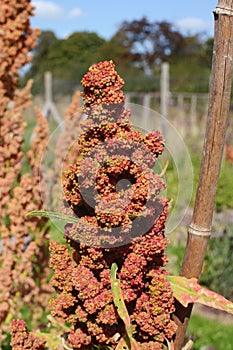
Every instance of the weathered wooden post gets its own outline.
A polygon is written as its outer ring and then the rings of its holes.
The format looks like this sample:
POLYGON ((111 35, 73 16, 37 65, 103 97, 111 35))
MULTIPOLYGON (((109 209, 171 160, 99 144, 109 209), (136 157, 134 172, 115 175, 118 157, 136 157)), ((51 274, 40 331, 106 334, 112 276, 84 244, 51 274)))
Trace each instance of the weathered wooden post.
POLYGON ((130 103, 130 97, 131 99, 130 93, 126 93, 125 96, 125 101, 126 105, 128 103, 130 103))
POLYGON ((48 118, 49 114, 51 113, 53 116, 56 122, 59 124, 63 121, 62 120, 53 101, 52 94, 52 76, 51 72, 45 72, 44 78, 45 88, 45 103, 42 109, 42 112, 45 117, 48 118))
MULTIPOLYGON (((167 62, 163 62, 161 65, 161 69, 160 88, 160 112, 163 117, 167 118, 168 116, 169 95, 170 86, 169 81, 169 65, 167 62)), ((165 123, 163 123, 162 126, 163 130, 162 131, 164 135, 165 136, 166 136, 166 132, 165 123)))
POLYGON ((192 135, 196 136, 198 132, 197 119, 197 95, 192 95, 190 99, 190 128, 192 135))
MULTIPOLYGON (((210 94, 208 112, 208 116, 201 168, 192 221, 188 231, 188 237, 183 264, 181 271, 181 275, 189 278, 194 277, 199 278, 202 268, 207 245, 211 232, 212 219, 215 203, 215 198, 223 151, 228 120, 232 78, 233 38, 233 0, 219 0, 216 8, 214 12, 215 25, 213 57, 212 64, 212 72, 210 84, 210 94)), ((175 320, 178 326, 175 342, 175 349, 180 350, 182 347, 187 326, 192 309, 192 305, 185 309, 181 304, 177 304, 175 320)))
POLYGON ((151 94, 147 93, 145 93, 143 97, 143 118, 145 122, 146 128, 148 131, 150 127, 149 122, 150 110, 151 94))

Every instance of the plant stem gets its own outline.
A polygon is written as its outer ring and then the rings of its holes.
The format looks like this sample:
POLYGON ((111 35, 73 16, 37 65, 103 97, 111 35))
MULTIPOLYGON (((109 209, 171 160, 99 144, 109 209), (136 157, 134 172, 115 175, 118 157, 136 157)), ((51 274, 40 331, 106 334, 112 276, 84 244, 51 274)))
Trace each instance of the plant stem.
MULTIPOLYGON (((181 275, 189 278, 194 277, 199 278, 201 272, 207 245, 211 232, 211 228, 214 209, 216 192, 223 152, 228 121, 231 90, 232 74, 233 38, 233 0, 219 0, 216 8, 214 12, 215 25, 214 42, 212 65, 212 71, 210 83, 210 93, 207 124, 203 150, 203 155, 198 186, 196 196, 192 221, 188 231, 188 238, 182 267, 181 271, 181 275)), ((188 323, 192 310, 191 303, 186 309, 178 302, 176 306, 175 320, 178 326, 175 342, 175 350, 180 350, 182 347, 188 323)))

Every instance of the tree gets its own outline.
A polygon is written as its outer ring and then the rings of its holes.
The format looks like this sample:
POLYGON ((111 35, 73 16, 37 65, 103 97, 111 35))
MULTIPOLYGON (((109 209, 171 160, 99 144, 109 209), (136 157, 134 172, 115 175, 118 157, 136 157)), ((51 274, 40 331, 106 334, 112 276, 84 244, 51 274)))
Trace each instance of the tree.
POLYGON ((113 59, 117 64, 119 72, 124 76, 127 82, 126 89, 136 91, 154 91, 159 89, 160 75, 160 66, 161 62, 166 61, 171 64, 171 89, 174 91, 207 92, 209 79, 211 55, 211 50, 210 50, 212 39, 206 39, 201 32, 190 36, 185 36, 178 31, 172 23, 166 22, 150 22, 144 16, 141 20, 125 21, 121 24, 116 34, 105 44, 103 54, 104 59, 113 59))
POLYGON ((29 75, 32 77, 42 71, 43 72, 46 68, 48 56, 53 47, 58 41, 58 40, 56 36, 53 31, 42 31, 38 39, 37 44, 33 52, 34 56, 29 72, 29 75))
POLYGON ((42 32, 42 33, 38 41, 38 46, 34 53, 34 58, 31 67, 26 76, 27 78, 33 78, 35 82, 34 91, 41 93, 42 86, 41 81, 46 70, 47 71, 51 71, 57 83, 54 87, 56 92, 65 93, 63 92, 72 93, 77 86, 77 82, 80 81, 89 66, 99 59, 99 51, 101 47, 106 41, 94 33, 84 32, 75 32, 66 39, 57 39, 54 33, 50 31, 42 32))
POLYGON ((185 37, 183 46, 176 55, 173 56, 170 61, 171 63, 170 75, 171 77, 171 88, 173 91, 177 91, 196 92, 201 93, 208 92, 209 82, 210 69, 211 65, 211 43, 213 43, 213 40, 204 38, 200 33, 194 35, 185 37))
POLYGON ((123 46, 128 47, 130 50, 134 64, 144 69, 145 73, 152 74, 156 63, 161 63, 161 61, 169 61, 172 56, 179 54, 179 51, 183 48, 185 40, 182 34, 176 30, 172 24, 168 22, 149 22, 147 18, 145 17, 139 20, 133 20, 132 22, 124 21, 115 36, 121 39, 123 46))
POLYGON ((171 87, 172 91, 207 92, 208 88, 211 58, 212 39, 206 38, 200 33, 193 35, 186 36, 179 32, 171 22, 150 22, 145 16, 141 20, 124 21, 110 40, 106 41, 95 33, 85 32, 77 32, 64 39, 57 39, 52 31, 42 32, 38 42, 38 46, 34 52, 34 58, 26 78, 34 78, 34 93, 42 93, 44 72, 50 69, 54 78, 54 93, 71 94, 79 86, 79 82, 89 66, 99 61, 113 60, 117 66, 119 72, 124 78, 126 82, 125 91, 158 91, 160 82, 160 63, 167 60, 171 65, 171 87))

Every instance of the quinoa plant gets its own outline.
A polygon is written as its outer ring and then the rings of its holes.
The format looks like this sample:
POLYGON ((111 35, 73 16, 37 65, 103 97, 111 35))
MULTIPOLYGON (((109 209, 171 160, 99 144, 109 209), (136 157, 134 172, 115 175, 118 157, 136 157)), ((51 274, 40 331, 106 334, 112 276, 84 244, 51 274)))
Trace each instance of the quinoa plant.
POLYGON ((36 218, 25 218, 28 211, 42 209, 42 203, 39 188, 39 177, 40 159, 44 149, 48 132, 47 122, 38 110, 36 110, 37 125, 34 134, 30 150, 26 156, 23 152, 23 137, 26 127, 26 123, 23 116, 24 112, 31 103, 31 96, 30 92, 32 81, 28 81, 27 85, 19 90, 19 70, 31 60, 30 51, 34 48, 39 31, 31 27, 30 18, 33 14, 33 7, 30 0, 1 0, 0 5, 0 101, 0 129, 1 133, 0 140, 0 239, 1 243, 0 252, 0 343, 4 347, 6 337, 9 332, 11 320, 16 317, 22 317, 22 310, 33 311, 31 315, 31 323, 36 325, 40 321, 51 292, 51 288, 48 283, 49 270, 48 265, 48 252, 45 247, 46 231, 44 227, 44 220, 36 218), (27 160, 30 170, 23 174, 23 163, 27 160))
POLYGON ((84 104, 83 111, 86 117, 78 143, 80 156, 76 162, 70 165, 63 175, 63 184, 66 213, 77 218, 77 222, 66 224, 65 229, 65 237, 73 249, 73 257, 66 246, 56 242, 51 242, 50 247, 51 256, 50 264, 55 272, 51 282, 57 292, 57 297, 50 302, 51 314, 71 324, 71 330, 66 336, 66 343, 73 348, 82 349, 89 349, 95 346, 106 346, 116 349, 124 348, 129 340, 125 321, 121 314, 120 307, 114 300, 113 285, 110 281, 120 279, 120 292, 129 317, 135 349, 162 349, 167 342, 172 340, 176 327, 171 318, 174 309, 172 292, 164 270, 167 260, 164 252, 168 242, 164 234, 169 205, 168 200, 159 196, 165 185, 163 179, 153 171, 158 156, 164 151, 164 139, 158 131, 145 134, 134 130, 130 122, 130 110, 125 109, 124 103, 125 99, 122 89, 124 82, 116 72, 112 61, 105 61, 92 66, 82 80, 84 104), (115 279, 111 273, 115 265, 115 279))

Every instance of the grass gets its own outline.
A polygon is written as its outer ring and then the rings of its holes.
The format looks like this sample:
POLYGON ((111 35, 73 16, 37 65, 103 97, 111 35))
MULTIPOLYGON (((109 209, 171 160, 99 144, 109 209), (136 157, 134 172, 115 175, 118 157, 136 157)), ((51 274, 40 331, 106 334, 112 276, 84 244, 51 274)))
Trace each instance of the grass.
MULTIPOLYGON (((232 188, 233 184, 232 180, 233 172, 233 165, 227 162, 223 159, 220 172, 216 195, 216 210, 219 211, 223 210, 224 208, 228 208, 233 209, 233 193, 232 188)), ((166 172, 166 176, 167 192, 168 197, 176 199, 177 195, 177 184, 178 179, 177 175, 176 170, 172 162, 170 162, 166 172)), ((191 159, 193 168, 193 182, 194 186, 191 201, 191 206, 195 205, 194 204, 199 175, 200 170, 201 158, 197 152, 193 152, 191 155, 191 159)))
POLYGON ((193 350, 205 350, 205 347, 212 346, 214 350, 233 350, 233 325, 226 325, 216 321, 207 319, 195 314, 194 313, 191 317, 189 324, 188 331, 189 336, 191 336, 194 341, 194 345, 193 350))
POLYGON ((225 161, 223 161, 221 168, 216 198, 216 207, 219 211, 225 207, 229 208, 233 208, 233 189, 232 191, 233 185, 232 177, 233 173, 233 164, 228 163, 225 161))

